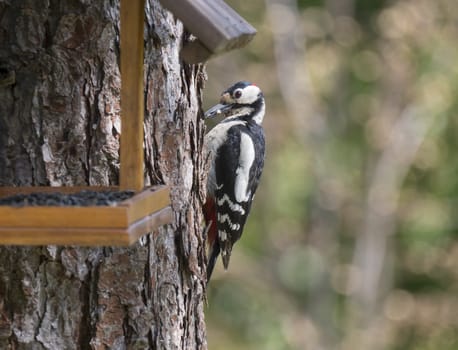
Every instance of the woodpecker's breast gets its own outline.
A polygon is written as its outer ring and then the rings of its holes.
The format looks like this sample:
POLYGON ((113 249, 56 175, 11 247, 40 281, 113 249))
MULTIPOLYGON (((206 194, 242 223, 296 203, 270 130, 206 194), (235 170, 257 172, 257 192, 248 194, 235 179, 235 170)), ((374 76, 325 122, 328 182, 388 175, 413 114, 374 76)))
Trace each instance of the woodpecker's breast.
POLYGON ((229 134, 229 129, 230 129, 238 125, 245 125, 246 122, 239 120, 234 120, 221 123, 215 126, 205 137, 204 142, 204 146, 206 151, 206 155, 204 159, 208 160, 210 163, 210 168, 207 179, 207 193, 213 195, 215 192, 217 184, 216 182, 215 163, 216 158, 219 150, 222 145, 226 142, 229 134))

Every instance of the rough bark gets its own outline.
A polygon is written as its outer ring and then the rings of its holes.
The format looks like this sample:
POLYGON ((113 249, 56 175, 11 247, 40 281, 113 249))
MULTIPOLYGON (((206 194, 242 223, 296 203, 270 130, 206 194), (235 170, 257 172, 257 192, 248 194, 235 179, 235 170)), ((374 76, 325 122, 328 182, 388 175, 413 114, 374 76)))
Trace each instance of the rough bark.
MULTIPOLYGON (((204 291, 204 255, 200 227, 201 219, 199 210, 202 199, 203 182, 201 178, 203 165, 200 156, 204 125, 197 116, 200 105, 200 92, 203 79, 203 67, 186 65, 179 58, 179 50, 186 36, 181 25, 154 0, 149 0, 146 7, 145 46, 145 130, 146 182, 171 184, 175 222, 159 229, 131 248, 29 247, 0 247, 0 349, 206 349, 203 309, 204 291)), ((118 184, 119 168, 120 96, 119 57, 119 3, 115 1, 0 0, 0 186, 50 185, 57 186, 118 184)))

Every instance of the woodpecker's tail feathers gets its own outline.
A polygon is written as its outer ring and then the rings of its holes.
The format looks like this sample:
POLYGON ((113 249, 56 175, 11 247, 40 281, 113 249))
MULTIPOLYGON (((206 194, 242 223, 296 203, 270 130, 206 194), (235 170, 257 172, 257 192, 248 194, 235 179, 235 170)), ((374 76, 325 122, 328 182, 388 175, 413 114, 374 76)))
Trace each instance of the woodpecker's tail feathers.
POLYGON ((223 263, 224 269, 227 270, 229 265, 230 257, 231 257, 232 245, 230 241, 230 240, 225 239, 227 240, 221 242, 222 245, 221 250, 221 255, 223 263))

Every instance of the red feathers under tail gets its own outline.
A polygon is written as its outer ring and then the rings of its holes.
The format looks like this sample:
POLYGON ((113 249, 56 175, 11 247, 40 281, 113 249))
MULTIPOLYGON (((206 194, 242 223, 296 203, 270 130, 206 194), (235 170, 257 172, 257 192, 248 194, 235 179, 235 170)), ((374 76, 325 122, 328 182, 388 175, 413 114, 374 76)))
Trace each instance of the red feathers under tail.
POLYGON ((210 255, 208 259, 207 270, 207 284, 210 279, 212 273, 218 256, 220 251, 219 243, 217 239, 217 220, 216 207, 214 199, 207 197, 206 203, 203 207, 203 212, 205 220, 207 227, 207 241, 210 248, 210 255), (210 227, 207 226, 210 225, 210 227))

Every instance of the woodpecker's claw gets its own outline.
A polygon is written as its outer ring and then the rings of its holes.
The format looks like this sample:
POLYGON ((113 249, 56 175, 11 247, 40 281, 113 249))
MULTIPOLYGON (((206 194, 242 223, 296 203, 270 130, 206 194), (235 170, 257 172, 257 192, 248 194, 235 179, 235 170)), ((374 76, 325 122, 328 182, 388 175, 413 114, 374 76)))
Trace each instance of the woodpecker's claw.
POLYGON ((213 118, 217 116, 219 116, 223 114, 231 109, 232 105, 228 104, 217 104, 205 112, 204 116, 206 119, 213 118))

